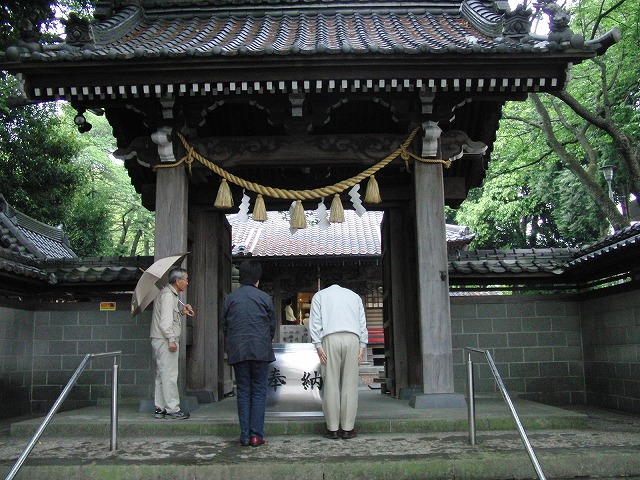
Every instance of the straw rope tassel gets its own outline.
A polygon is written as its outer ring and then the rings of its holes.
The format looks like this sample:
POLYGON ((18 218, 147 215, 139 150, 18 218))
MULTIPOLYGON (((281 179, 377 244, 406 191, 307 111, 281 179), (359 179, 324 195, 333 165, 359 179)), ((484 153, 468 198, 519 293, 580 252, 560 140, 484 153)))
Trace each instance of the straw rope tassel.
POLYGON ((291 228, 300 229, 306 228, 306 219, 303 206, 301 200, 297 200, 294 209, 292 216, 291 214, 290 224, 291 228))
POLYGON ((377 181, 374 175, 371 175, 367 184, 364 201, 364 203, 368 203, 375 204, 381 203, 381 198, 377 181))
POLYGON ((344 211, 339 194, 335 194, 331 204, 330 211, 330 216, 329 220, 333 223, 343 223, 345 220, 344 211))
POLYGON ((227 180, 223 178, 220 185, 215 202, 214 201, 214 206, 218 208, 229 208, 233 207, 233 201, 230 189, 227 180))
POLYGON ((253 211, 253 220, 262 222, 267 220, 267 214, 264 199, 262 194, 258 194, 255 203, 253 211))

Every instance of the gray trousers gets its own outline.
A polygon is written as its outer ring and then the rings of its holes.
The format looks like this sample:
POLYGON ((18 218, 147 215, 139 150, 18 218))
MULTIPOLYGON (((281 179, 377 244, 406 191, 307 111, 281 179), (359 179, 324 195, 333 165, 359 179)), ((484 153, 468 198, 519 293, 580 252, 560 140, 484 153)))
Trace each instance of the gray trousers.
POLYGON ((328 335, 322 339, 322 346, 327 356, 327 364, 322 366, 323 376, 323 411, 328 430, 335 431, 340 429, 345 430, 350 430, 354 428, 358 405, 358 389, 359 367, 358 363, 359 345, 359 337, 352 333, 340 332, 328 335))
POLYGON ((154 399, 156 408, 166 409, 168 413, 177 413, 180 409, 180 400, 177 382, 178 376, 178 367, 179 349, 175 352, 170 352, 167 340, 158 338, 152 338, 151 341, 153 353, 156 363, 155 388, 154 399))

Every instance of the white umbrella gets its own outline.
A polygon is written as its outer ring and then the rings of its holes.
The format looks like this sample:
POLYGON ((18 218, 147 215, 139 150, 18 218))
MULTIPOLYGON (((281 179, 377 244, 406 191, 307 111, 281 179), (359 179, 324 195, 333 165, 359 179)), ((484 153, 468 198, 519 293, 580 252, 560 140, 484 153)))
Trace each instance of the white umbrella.
POLYGON ((133 316, 140 313, 156 298, 160 291, 167 283, 169 274, 173 267, 180 265, 189 252, 179 255, 165 257, 156 261, 143 273, 136 286, 132 297, 131 310, 133 316))

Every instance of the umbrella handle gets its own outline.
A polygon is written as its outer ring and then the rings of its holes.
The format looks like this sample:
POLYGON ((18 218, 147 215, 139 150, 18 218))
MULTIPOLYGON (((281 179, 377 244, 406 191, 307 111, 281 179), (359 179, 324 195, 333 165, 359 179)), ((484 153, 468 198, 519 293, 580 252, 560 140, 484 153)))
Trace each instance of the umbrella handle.
MULTIPOLYGON (((193 317, 194 315, 194 314, 193 310, 191 310, 186 312, 186 315, 189 316, 193 317)), ((179 299, 178 300, 178 301, 183 307, 187 305, 179 299)))

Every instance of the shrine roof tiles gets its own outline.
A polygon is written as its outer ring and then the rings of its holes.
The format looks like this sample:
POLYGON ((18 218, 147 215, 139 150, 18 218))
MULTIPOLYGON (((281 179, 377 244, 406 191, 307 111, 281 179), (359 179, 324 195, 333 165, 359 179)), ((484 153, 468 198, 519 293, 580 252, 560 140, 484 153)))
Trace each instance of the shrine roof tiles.
POLYGON ((38 221, 21 212, 16 210, 7 203, 0 193, 0 247, 32 259, 63 258, 76 258, 75 254, 70 247, 66 238, 61 228, 51 226, 38 221))
POLYGON ((484 274, 488 275, 505 274, 560 274, 564 272, 564 265, 575 258, 579 250, 575 248, 551 248, 549 249, 526 249, 492 250, 457 251, 449 254, 449 273, 466 275, 473 274, 484 274))
POLYGON ((572 270, 581 265, 586 263, 590 263, 602 257, 613 257, 616 253, 621 252, 637 251, 640 250, 640 222, 636 222, 630 226, 625 228, 614 234, 608 236, 599 242, 581 248, 575 256, 574 260, 568 263, 565 267, 567 271, 572 270))
MULTIPOLYGON (((284 212, 270 212, 265 222, 254 221, 250 216, 245 222, 239 215, 231 215, 227 217, 232 227, 232 255, 238 256, 284 257, 299 256, 378 256, 382 253, 380 226, 384 212, 368 211, 359 217, 354 210, 345 210, 345 223, 331 223, 327 229, 321 229, 315 220, 315 212, 307 211, 308 227, 291 232, 289 222, 284 212)), ((446 225, 447 245, 463 247, 473 240, 474 236, 466 226, 446 225)))
MULTIPOLYGON (((382 219, 382 212, 371 211, 365 212, 360 218, 353 210, 345 210, 345 223, 331 223, 326 230, 322 230, 317 223, 308 225, 305 229, 290 230, 289 221, 282 212, 269 212, 268 219, 264 222, 255 221, 250 218, 245 221, 238 215, 229 215, 228 219, 232 227, 232 252, 234 256, 282 257, 301 256, 369 256, 381 254, 380 223, 382 219)), ((314 223, 313 211, 307 217, 309 223, 314 223)))
MULTIPOLYGON (((299 8, 276 8, 269 2, 233 2, 234 9, 208 11, 203 5, 212 6, 211 2, 193 4, 191 11, 181 2, 142 2, 144 6, 130 5, 123 8, 111 17, 91 26, 90 42, 80 46, 70 39, 68 44, 52 45, 37 51, 22 51, 19 57, 21 61, 62 61, 121 60, 163 57, 195 57, 334 54, 413 54, 546 52, 553 48, 548 42, 536 40, 525 42, 506 40, 501 36, 503 18, 491 8, 494 2, 475 0, 460 3, 454 2, 411 2, 402 4, 373 2, 306 2, 301 0, 285 4, 322 7, 314 10, 299 8), (239 5, 259 5, 259 8, 239 8, 239 5)), ((213 4, 230 4, 222 1, 213 4)))

